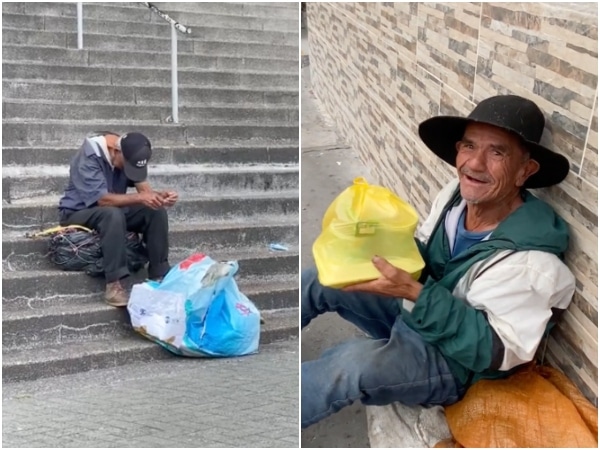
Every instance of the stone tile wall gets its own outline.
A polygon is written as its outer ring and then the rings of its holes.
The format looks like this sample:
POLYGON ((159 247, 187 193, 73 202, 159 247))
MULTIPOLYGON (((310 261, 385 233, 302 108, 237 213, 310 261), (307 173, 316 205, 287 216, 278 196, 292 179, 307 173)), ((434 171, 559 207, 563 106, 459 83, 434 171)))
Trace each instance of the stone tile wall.
POLYGON ((598 144, 598 46, 597 3, 309 3, 307 11, 311 74, 315 92, 324 110, 335 122, 340 132, 359 153, 372 172, 371 181, 387 186, 412 203, 424 218, 431 202, 441 187, 455 176, 452 169, 433 155, 418 138, 417 127, 420 121, 437 114, 468 114, 478 101, 493 95, 512 93, 532 99, 546 112, 548 127, 543 142, 568 157, 571 163, 570 175, 560 186, 533 192, 547 201, 566 219, 572 229, 572 240, 567 262, 577 278, 577 290, 572 304, 548 342, 545 359, 560 368, 576 382, 588 398, 597 402, 598 386, 598 254, 598 144))

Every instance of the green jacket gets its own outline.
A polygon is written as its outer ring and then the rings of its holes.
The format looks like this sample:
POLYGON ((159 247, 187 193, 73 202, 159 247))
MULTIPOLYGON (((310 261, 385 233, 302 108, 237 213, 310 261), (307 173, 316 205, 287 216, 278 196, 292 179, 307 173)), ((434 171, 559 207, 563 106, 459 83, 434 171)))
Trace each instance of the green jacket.
MULTIPOLYGON (((511 289, 515 289, 516 308, 531 308, 532 314, 550 317, 552 308, 565 309, 572 296, 574 288, 574 277, 563 274, 565 267, 562 260, 568 245, 568 229, 566 223, 545 203, 526 191, 523 193, 524 203, 498 226, 489 237, 453 258, 445 224, 446 213, 451 209, 465 204, 456 188, 440 214, 426 243, 418 242, 426 267, 421 278, 424 286, 411 312, 405 311, 404 321, 444 355, 453 373, 463 384, 467 385, 481 378, 497 378, 507 376, 515 366, 507 368, 515 360, 523 364, 528 357, 513 357, 538 346, 544 334, 535 337, 535 343, 528 334, 530 326, 523 323, 523 331, 519 331, 518 319, 494 310, 502 308, 502 291, 510 298, 511 289), (525 257, 513 258, 515 252, 530 252, 527 261, 540 257, 555 266, 565 280, 559 287, 548 288, 561 291, 556 295, 545 293, 542 300, 537 299, 535 292, 543 290, 535 287, 537 282, 550 284, 534 274, 535 268, 522 265, 517 273, 526 272, 520 277, 515 275, 513 283, 531 283, 533 287, 508 286, 512 281, 495 282, 502 270, 515 270, 510 264, 525 257), (479 283, 478 292, 490 293, 490 299, 486 306, 487 294, 480 294, 481 299, 470 299, 468 283, 479 283), (550 296, 553 304, 538 312, 537 308, 550 296), (469 273, 469 282, 463 280, 474 266, 478 267, 479 274, 469 273), (496 330, 490 322, 499 323, 496 330), (517 322, 515 333, 511 327, 517 322), (462 279, 461 288, 456 287, 462 279), (511 353, 507 357, 507 348, 511 353), (495 289, 497 294, 491 295, 495 289)), ((547 319, 545 325, 541 323, 543 330, 549 324, 547 319)))

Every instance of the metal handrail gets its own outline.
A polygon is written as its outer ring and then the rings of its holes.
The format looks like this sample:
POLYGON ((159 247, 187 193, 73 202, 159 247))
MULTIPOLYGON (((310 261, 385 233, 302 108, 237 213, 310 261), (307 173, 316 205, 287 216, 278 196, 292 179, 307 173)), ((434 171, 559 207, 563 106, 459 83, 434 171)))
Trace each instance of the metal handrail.
POLYGON ((77 2, 77 18, 78 40, 78 49, 83 49, 83 19, 82 6, 82 2, 77 2))
POLYGON ((176 21, 169 16, 165 13, 161 11, 155 6, 151 3, 147 2, 139 2, 146 6, 150 9, 160 17, 172 25, 176 30, 181 32, 184 34, 191 34, 192 31, 190 27, 184 25, 176 21))
MULTIPOLYGON (((173 123, 179 123, 178 110, 178 88, 177 37, 177 31, 186 34, 191 34, 191 28, 176 21, 149 2, 139 2, 148 8, 171 25, 171 71, 172 93, 172 114, 171 118, 173 123)), ((78 49, 83 49, 83 2, 77 2, 77 18, 78 40, 78 49)))

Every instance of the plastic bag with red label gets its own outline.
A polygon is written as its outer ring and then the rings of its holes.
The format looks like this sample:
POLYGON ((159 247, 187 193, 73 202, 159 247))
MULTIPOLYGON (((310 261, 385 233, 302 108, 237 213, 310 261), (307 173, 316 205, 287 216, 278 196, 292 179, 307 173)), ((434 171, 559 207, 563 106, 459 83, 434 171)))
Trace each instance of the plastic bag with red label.
POLYGON ((206 357, 223 357, 247 355, 258 351, 260 332, 260 314, 256 307, 245 295, 240 292, 233 277, 238 269, 237 261, 217 262, 204 254, 194 254, 171 269, 160 284, 151 281, 134 286, 128 303, 128 308, 133 328, 142 335, 156 342, 176 354, 185 356, 206 357))

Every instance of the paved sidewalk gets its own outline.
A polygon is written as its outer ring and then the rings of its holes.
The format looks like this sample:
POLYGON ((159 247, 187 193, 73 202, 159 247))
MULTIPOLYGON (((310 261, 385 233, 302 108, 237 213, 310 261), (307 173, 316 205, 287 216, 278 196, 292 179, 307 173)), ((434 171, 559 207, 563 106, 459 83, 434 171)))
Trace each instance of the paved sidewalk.
MULTIPOLYGON (((301 128, 302 139, 301 160, 302 167, 301 230, 301 265, 303 269, 314 265, 312 254, 312 244, 320 232, 323 215, 333 199, 351 184, 354 177, 365 176, 370 179, 369 173, 359 159, 355 150, 349 147, 337 134, 335 126, 327 122, 322 116, 312 89, 309 62, 309 48, 307 38, 307 30, 303 28, 301 45, 304 65, 301 74, 302 123, 301 128)), ((301 448, 369 448, 369 442, 365 407, 359 401, 301 432, 301 448)), ((358 328, 334 314, 325 314, 316 318, 302 332, 301 354, 303 360, 317 359, 324 350, 361 333, 358 328)))
POLYGON ((251 447, 299 448, 299 413, 298 339, 265 345, 257 355, 226 359, 175 359, 170 360, 125 366, 36 381, 3 385, 2 434, 2 447, 251 447))

